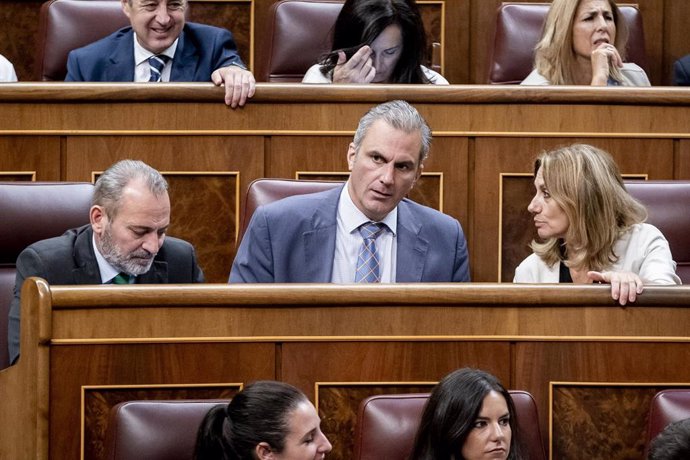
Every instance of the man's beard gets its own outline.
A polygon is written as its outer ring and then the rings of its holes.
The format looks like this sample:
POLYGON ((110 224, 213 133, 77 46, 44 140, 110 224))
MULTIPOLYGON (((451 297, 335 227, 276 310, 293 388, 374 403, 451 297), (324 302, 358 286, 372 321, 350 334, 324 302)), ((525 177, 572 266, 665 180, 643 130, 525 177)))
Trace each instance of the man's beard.
POLYGON ((105 260, 113 266, 117 270, 132 275, 141 275, 148 272, 153 262, 155 255, 144 249, 139 249, 126 255, 116 244, 113 243, 110 224, 108 222, 100 239, 100 251, 105 260))

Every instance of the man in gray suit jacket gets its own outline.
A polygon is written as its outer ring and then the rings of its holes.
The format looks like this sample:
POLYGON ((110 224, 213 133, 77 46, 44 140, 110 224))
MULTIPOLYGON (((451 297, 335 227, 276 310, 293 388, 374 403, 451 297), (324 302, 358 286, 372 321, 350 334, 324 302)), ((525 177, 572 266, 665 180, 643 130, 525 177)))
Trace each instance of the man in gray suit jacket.
POLYGON ((403 101, 392 101, 371 109, 361 120, 347 154, 350 177, 345 186, 323 192, 286 198, 257 209, 242 240, 230 274, 230 282, 258 283, 263 282, 454 282, 470 280, 466 240, 461 227, 456 219, 404 198, 420 177, 431 142, 431 131, 414 107, 403 101))
POLYGON ((9 340, 10 362, 14 363, 19 355, 20 309, 21 288, 25 279, 32 276, 44 278, 49 284, 64 285, 87 284, 127 284, 204 283, 204 276, 197 263, 194 248, 185 241, 165 236, 170 220, 170 203, 165 179, 154 169, 140 161, 124 160, 113 165, 100 176, 95 185, 89 225, 69 230, 61 236, 40 241, 29 246, 18 256, 14 296, 9 315, 9 340))

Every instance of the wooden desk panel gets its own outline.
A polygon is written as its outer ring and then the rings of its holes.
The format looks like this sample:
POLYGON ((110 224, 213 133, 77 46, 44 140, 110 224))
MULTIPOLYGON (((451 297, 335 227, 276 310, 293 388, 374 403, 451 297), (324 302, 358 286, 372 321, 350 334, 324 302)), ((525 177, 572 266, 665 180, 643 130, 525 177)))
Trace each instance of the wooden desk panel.
MULTIPOLYGON (((74 459, 84 450, 87 459, 99 458, 107 408, 122 398, 184 398, 196 395, 220 395, 237 390, 238 385, 257 379, 274 378, 294 383, 313 398, 338 450, 331 457, 348 460, 351 450, 347 432, 354 428, 354 410, 361 399, 371 393, 425 390, 451 370, 463 366, 481 367, 498 375, 507 387, 528 390, 536 397, 546 442, 550 419, 560 420, 549 445, 555 448, 554 458, 569 457, 568 445, 582 441, 567 429, 579 413, 571 408, 598 413, 600 404, 607 407, 607 417, 624 415, 612 401, 622 385, 636 397, 623 408, 643 421, 650 391, 661 386, 690 385, 687 367, 677 365, 690 359, 690 318, 687 314, 690 287, 647 288, 636 306, 614 306, 606 286, 541 286, 498 284, 435 284, 359 286, 316 285, 235 285, 91 286, 49 287, 42 280, 30 279, 22 293, 22 355, 17 365, 0 372, 0 458, 74 459), (552 405, 552 390, 561 398, 552 405), (595 396, 599 406, 586 403, 595 396), (562 406, 568 396, 574 405, 562 406)), ((602 443, 591 458, 622 458, 612 443, 602 443)), ((611 440, 637 435, 639 424, 617 426, 611 440)))

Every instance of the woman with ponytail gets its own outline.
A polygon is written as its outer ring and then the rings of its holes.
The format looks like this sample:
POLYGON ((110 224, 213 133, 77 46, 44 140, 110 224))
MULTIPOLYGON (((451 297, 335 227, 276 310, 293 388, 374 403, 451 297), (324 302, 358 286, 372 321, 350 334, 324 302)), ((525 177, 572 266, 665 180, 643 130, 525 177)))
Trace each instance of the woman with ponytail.
POLYGON ((228 405, 219 405, 210 410, 202 422, 198 432, 195 460, 321 460, 330 451, 332 446, 320 429, 320 419, 313 405, 301 391, 289 384, 273 381, 259 381, 248 386, 236 395, 228 405))

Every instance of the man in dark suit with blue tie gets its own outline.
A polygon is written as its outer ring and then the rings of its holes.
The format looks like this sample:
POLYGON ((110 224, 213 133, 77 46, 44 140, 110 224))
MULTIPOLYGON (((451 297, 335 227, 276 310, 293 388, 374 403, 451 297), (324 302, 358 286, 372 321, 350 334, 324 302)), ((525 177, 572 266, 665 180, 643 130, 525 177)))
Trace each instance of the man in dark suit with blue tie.
POLYGON ((276 283, 431 282, 457 282, 470 280, 467 245, 460 223, 454 218, 405 198, 420 176, 431 142, 431 130, 416 109, 404 101, 392 101, 373 108, 361 120, 347 154, 350 177, 344 186, 318 193, 290 197, 258 208, 253 215, 239 248, 231 270, 229 282, 262 283, 276 283))
POLYGON ((230 32, 220 28, 192 23, 185 23, 185 12, 188 0, 121 0, 123 10, 130 20, 131 25, 87 46, 71 51, 68 56, 66 81, 117 82, 177 81, 181 82, 212 81, 217 85, 225 85, 225 102, 233 108, 244 105, 248 99, 254 95, 255 80, 252 74, 247 70, 237 52, 235 43, 230 32))

